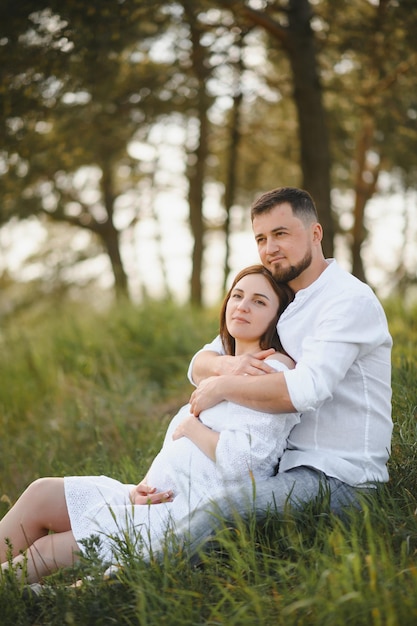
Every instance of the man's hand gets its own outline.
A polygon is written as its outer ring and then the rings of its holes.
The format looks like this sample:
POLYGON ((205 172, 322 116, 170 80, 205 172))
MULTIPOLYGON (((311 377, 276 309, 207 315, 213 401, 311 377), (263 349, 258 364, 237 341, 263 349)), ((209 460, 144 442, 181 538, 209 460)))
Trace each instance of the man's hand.
POLYGON ((148 486, 146 483, 142 482, 130 491, 130 499, 133 504, 140 505, 146 505, 157 504, 165 502, 171 502, 173 499, 173 495, 172 491, 161 492, 157 492, 156 488, 148 486))
POLYGON ((221 389, 221 385, 226 377, 231 376, 256 376, 275 373, 276 370, 266 363, 265 359, 275 354, 275 350, 271 348, 252 354, 246 354, 238 356, 220 355, 203 351, 196 357, 195 368, 199 368, 199 375, 196 377, 199 382, 197 387, 190 397, 191 411, 197 418, 203 410, 210 408, 225 399, 221 389), (210 368, 213 375, 206 377, 204 373, 205 368, 204 363, 208 358, 211 364, 210 368), (201 370, 199 367, 200 362, 201 370))
POLYGON ((220 383, 227 377, 219 376, 212 376, 202 381, 194 391, 190 398, 191 412, 194 416, 198 417, 201 412, 202 411, 216 405, 224 399, 220 383))
POLYGON ((210 376, 235 375, 259 375, 272 373, 274 371, 265 361, 266 358, 275 354, 275 350, 272 348, 252 354, 247 354, 238 356, 222 355, 212 351, 202 351, 196 355, 193 364, 192 377, 195 384, 197 385, 210 376))
POLYGON ((245 354, 228 358, 224 356, 219 359, 219 375, 259 375, 273 373, 275 370, 265 362, 265 359, 275 354, 275 350, 272 348, 252 354, 245 354))

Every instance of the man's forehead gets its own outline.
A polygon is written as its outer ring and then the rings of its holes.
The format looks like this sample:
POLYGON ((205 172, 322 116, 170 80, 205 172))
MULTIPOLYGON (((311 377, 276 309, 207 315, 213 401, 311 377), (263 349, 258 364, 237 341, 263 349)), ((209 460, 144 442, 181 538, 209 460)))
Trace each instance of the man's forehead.
POLYGON ((278 205, 267 212, 255 215, 252 222, 253 230, 256 232, 270 232, 283 229, 288 230, 291 225, 294 225, 295 216, 293 215, 291 207, 288 204, 288 208, 284 205, 278 205))

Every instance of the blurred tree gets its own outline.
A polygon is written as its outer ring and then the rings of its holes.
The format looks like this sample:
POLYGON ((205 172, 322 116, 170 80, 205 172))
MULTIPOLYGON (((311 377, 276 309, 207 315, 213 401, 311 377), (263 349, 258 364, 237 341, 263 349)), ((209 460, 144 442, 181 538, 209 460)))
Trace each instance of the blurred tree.
POLYGON ((268 0, 262 4, 262 8, 256 8, 249 2, 242 3, 235 0, 226 0, 219 3, 228 7, 234 14, 238 23, 250 23, 262 28, 270 38, 266 48, 278 46, 286 55, 291 69, 292 93, 298 124, 297 130, 299 153, 299 162, 302 174, 302 186, 311 193, 316 202, 324 228, 323 246, 327 255, 331 256, 333 252, 334 227, 331 212, 330 189, 330 153, 326 110, 324 106, 320 69, 317 57, 315 34, 312 27, 313 9, 308 0, 268 0))
POLYGON ((332 149, 334 165, 333 174, 333 187, 342 191, 353 191, 351 227, 347 235, 351 254, 352 272, 362 280, 367 280, 361 252, 368 235, 366 225, 366 205, 378 190, 381 173, 389 174, 392 180, 401 178, 403 187, 416 186, 417 102, 415 92, 415 79, 417 64, 417 5, 411 0, 396 2, 385 0, 370 2, 339 0, 335 1, 325 0, 317 7, 324 34, 321 53, 326 59, 326 101, 331 123, 332 149))
MULTIPOLYGON (((173 103, 168 103, 166 84, 173 72, 170 64, 152 61, 149 52, 149 45, 167 19, 158 12, 158 5, 133 1, 122 3, 108 1, 85 4, 74 0, 63 5, 58 2, 2 3, 3 35, 1 39, 3 55, 1 88, 3 97, 3 151, 1 157, 3 173, 1 180, 2 209, 0 217, 3 223, 14 214, 22 218, 35 213, 42 213, 53 219, 86 229, 98 236, 111 261, 117 295, 128 296, 127 279, 123 264, 115 218, 118 198, 136 183, 142 174, 137 162, 129 156, 128 147, 137 129, 172 111, 173 103), (83 166, 88 184, 80 182, 80 170, 83 166)), ((135 206, 131 221, 138 219, 139 206, 135 206)))
POLYGON ((121 227, 118 217, 124 209, 124 227, 135 224, 144 211, 144 196, 139 188, 145 176, 151 185, 156 172, 149 173, 128 149, 134 139, 145 140, 162 121, 172 117, 183 126, 190 225, 194 242, 192 261, 191 300, 201 305, 206 234, 212 229, 224 229, 226 241, 225 285, 229 271, 229 238, 233 228, 231 218, 234 208, 246 216, 253 194, 281 184, 303 185, 315 197, 325 232, 325 253, 332 254, 334 228, 349 239, 354 273, 365 279, 361 250, 366 238, 366 203, 377 191, 381 173, 391 173, 402 188, 416 187, 416 130, 417 108, 414 84, 417 48, 417 12, 414 0, 266 0, 260 3, 225 0, 119 0, 93 0, 87 5, 79 0, 23 0, 19 3, 4 0, 0 7, 0 87, 2 124, 0 128, 0 225, 15 216, 41 215, 82 228, 95 235, 111 259, 117 293, 127 294, 127 279, 120 248, 121 227), (330 208, 330 172, 334 190, 353 191, 351 228, 347 233, 336 199, 333 214, 330 208), (224 200, 215 219, 204 209, 214 186, 224 200), (129 195, 129 208, 120 208, 129 195))
POLYGON ((226 150, 226 161, 224 191, 224 198, 225 218, 224 222, 225 242, 225 255, 223 277, 223 291, 226 292, 227 288, 227 283, 230 271, 230 260, 231 212, 232 208, 236 201, 238 184, 239 150, 242 134, 241 124, 243 97, 243 93, 242 78, 245 67, 243 56, 243 52, 245 47, 245 37, 246 33, 242 32, 237 43, 237 54, 232 64, 232 82, 231 89, 232 105, 230 111, 228 128, 229 140, 228 148, 226 150))
MULTIPOLYGON (((203 1, 192 3, 200 37, 199 42, 201 67, 197 70, 200 78, 204 77, 205 92, 208 96, 204 110, 204 124, 197 123, 198 130, 204 129, 206 135, 205 150, 198 144, 200 155, 196 158, 197 150, 191 153, 190 175, 196 171, 196 165, 199 161, 200 183, 204 179, 203 187, 216 186, 223 198, 223 211, 214 217, 207 218, 203 210, 200 226, 204 232, 223 230, 225 237, 225 257, 223 289, 227 282, 230 269, 230 236, 239 226, 236 216, 240 211, 242 227, 247 228, 249 213, 247 207, 252 202, 254 193, 262 191, 278 184, 298 184, 300 177, 300 171, 294 107, 289 86, 289 66, 285 57, 277 55, 276 66, 265 52, 264 37, 254 25, 237 20, 231 12, 214 8, 217 3, 203 1)), ((203 109, 187 110, 188 119, 192 120, 196 110, 203 109)), ((204 192, 195 205, 200 206, 204 198, 204 192)), ((189 65, 195 67, 195 63, 189 60, 189 65)), ((204 252, 204 236, 201 248, 204 252)))
MULTIPOLYGON (((238 25, 249 23, 260 27, 271 36, 266 46, 264 81, 278 97, 275 102, 259 96, 242 118, 240 135, 242 167, 248 174, 239 180, 239 192, 247 180, 260 182, 259 168, 270 181, 269 167, 276 168, 276 155, 284 143, 288 156, 300 148, 301 158, 292 157, 293 173, 287 165, 280 169, 290 184, 297 184, 297 166, 302 168, 302 184, 316 199, 322 223, 329 238, 324 243, 326 254, 332 254, 334 231, 345 232, 339 221, 339 207, 330 213, 330 171, 333 188, 353 190, 352 227, 347 234, 352 260, 352 272, 363 280, 367 280, 361 251, 367 236, 365 211, 367 202, 378 190, 378 181, 381 172, 394 174, 405 190, 415 178, 416 111, 415 80, 417 29, 417 5, 411 0, 398 3, 390 0, 358 1, 321 0, 313 3, 302 0, 283 2, 273 0, 264 2, 262 7, 228 0, 217 3, 230 9, 238 25), (242 131, 245 125, 251 125, 250 151, 246 151, 242 131), (329 146, 331 147, 333 166, 330 170, 329 146), (286 53, 288 68, 282 55, 282 50, 286 53), (328 141, 327 126, 332 130, 328 141)), ((262 75, 262 69, 257 68, 257 76, 262 75)), ((398 271, 403 273, 404 269, 400 263, 398 271)))
POLYGON ((190 43, 190 71, 195 89, 194 110, 188 111, 189 117, 197 122, 193 133, 192 148, 188 153, 187 175, 189 187, 188 194, 190 224, 193 237, 192 265, 191 278, 191 302, 200 307, 203 299, 202 288, 202 275, 205 231, 203 215, 204 187, 206 180, 207 159, 210 151, 209 142, 210 123, 208 113, 213 100, 208 91, 207 84, 212 72, 210 60, 202 40, 206 31, 205 24, 197 18, 202 8, 192 0, 180 0, 184 13, 184 21, 188 28, 188 39, 190 43))
POLYGON ((230 272, 230 236, 239 228, 246 228, 249 222, 248 206, 253 202, 254 193, 260 193, 275 186, 300 184, 301 172, 299 161, 296 116, 291 93, 290 69, 286 58, 275 51, 266 52, 262 36, 257 28, 251 25, 245 27, 235 24, 233 28, 233 41, 228 47, 222 67, 218 68, 218 81, 222 84, 224 97, 231 104, 220 113, 221 122, 214 125, 211 153, 213 157, 209 173, 223 188, 225 248, 225 259, 223 285, 225 290, 230 272))

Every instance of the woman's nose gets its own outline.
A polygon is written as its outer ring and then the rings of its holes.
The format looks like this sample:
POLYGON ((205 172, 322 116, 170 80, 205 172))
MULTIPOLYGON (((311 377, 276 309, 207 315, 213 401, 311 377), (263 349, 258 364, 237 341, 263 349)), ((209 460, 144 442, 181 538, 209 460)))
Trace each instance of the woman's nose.
POLYGON ((243 310, 248 310, 248 301, 244 298, 240 300, 238 304, 238 309, 243 310))

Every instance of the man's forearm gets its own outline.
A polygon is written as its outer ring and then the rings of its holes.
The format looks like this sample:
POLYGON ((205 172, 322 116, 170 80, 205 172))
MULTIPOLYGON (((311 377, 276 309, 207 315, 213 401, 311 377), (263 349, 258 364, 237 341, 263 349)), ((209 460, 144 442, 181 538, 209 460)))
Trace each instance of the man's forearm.
POLYGON ((192 394, 190 400, 192 414, 197 416, 204 410, 213 406, 224 400, 229 401, 260 411, 270 413, 280 413, 295 412, 296 410, 291 401, 283 373, 279 372, 260 376, 249 376, 231 375, 213 376, 202 381, 192 394))
POLYGON ((218 366, 219 362, 218 360, 222 355, 212 351, 205 350, 197 354, 193 362, 192 373, 193 382, 197 385, 203 380, 211 376, 218 375, 219 373, 218 366))
POLYGON ((221 377, 225 397, 224 399, 250 408, 268 413, 280 413, 295 412, 296 410, 291 401, 288 391, 284 375, 280 372, 261 376, 228 376, 221 377))
POLYGON ((252 376, 268 374, 274 371, 265 359, 275 353, 275 350, 273 349, 262 350, 254 354, 245 354, 238 356, 225 355, 209 350, 204 350, 197 354, 192 364, 192 379, 194 383, 198 385, 201 381, 211 376, 232 375, 238 375, 247 374, 252 376))

